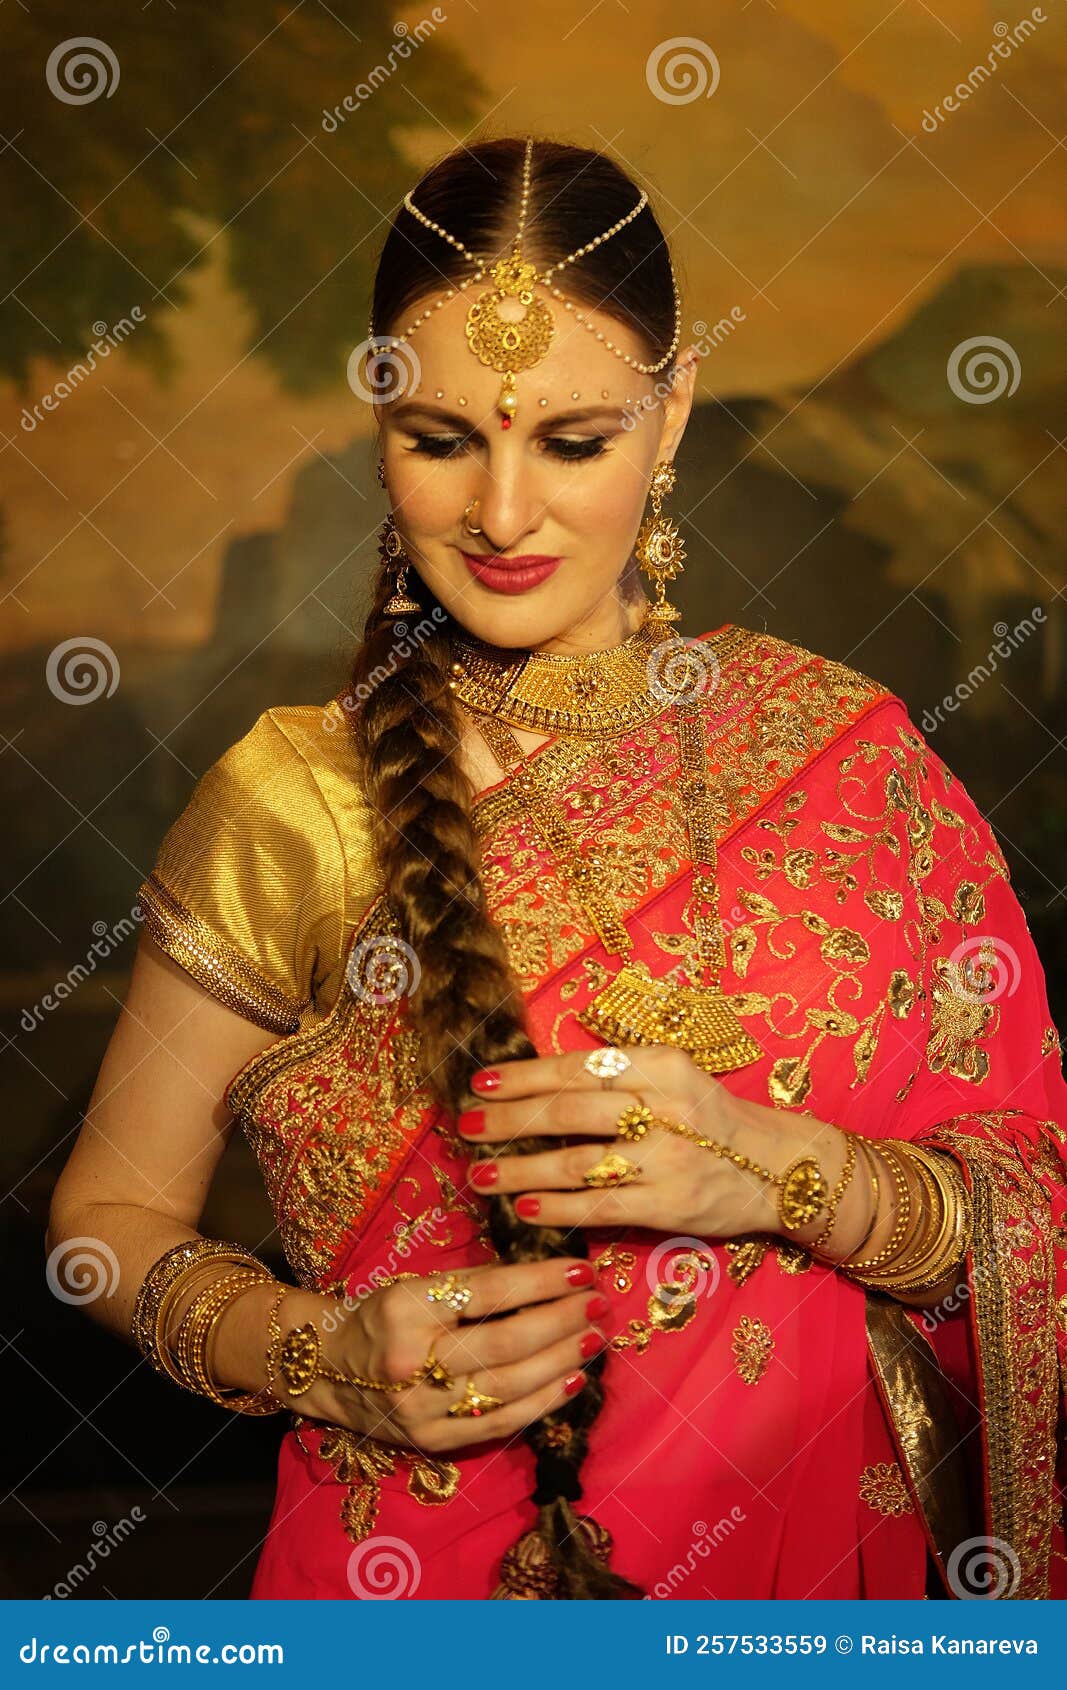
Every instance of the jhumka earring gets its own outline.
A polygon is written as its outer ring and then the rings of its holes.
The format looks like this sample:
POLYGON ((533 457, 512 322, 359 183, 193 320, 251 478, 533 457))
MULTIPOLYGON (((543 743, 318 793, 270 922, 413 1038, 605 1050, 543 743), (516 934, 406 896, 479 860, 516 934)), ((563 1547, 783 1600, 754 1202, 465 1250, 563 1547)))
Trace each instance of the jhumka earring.
POLYGON ((640 568, 656 584, 657 598, 647 616, 662 623, 677 621, 681 615, 680 610, 665 599, 665 582, 676 578, 682 571, 686 550, 673 520, 662 515, 662 500, 674 488, 676 477, 673 466, 668 460, 656 464, 650 484, 652 513, 640 530, 635 549, 640 568))
POLYGON ((390 512, 379 531, 379 552, 382 562, 388 570, 397 572, 393 593, 382 609, 382 616, 393 617, 416 613, 423 608, 409 593, 406 586, 406 572, 410 562, 404 550, 402 540, 390 512))
POLYGON ((424 226, 442 237, 476 268, 474 274, 461 281, 459 288, 451 287, 425 308, 399 336, 375 336, 372 322, 368 328, 368 360, 381 348, 386 349, 405 343, 420 325, 452 298, 489 274, 494 288, 481 294, 468 309, 465 332, 469 348, 482 364, 499 372, 503 379, 497 403, 502 428, 510 428, 517 411, 516 374, 537 365, 548 352, 555 326, 552 311, 533 292, 535 283, 547 288, 597 341, 637 372, 655 375, 673 360, 680 340, 681 304, 672 266, 671 275, 674 298, 674 332, 668 352, 654 364, 634 360, 601 331, 552 281, 555 274, 601 245, 629 224, 649 202, 644 191, 630 211, 587 243, 543 271, 524 258, 521 247, 529 203, 533 137, 526 138, 519 221, 510 254, 494 262, 471 251, 440 224, 424 215, 407 193, 402 204, 424 226), (509 300, 523 306, 523 314, 515 319, 501 315, 500 306, 509 300))

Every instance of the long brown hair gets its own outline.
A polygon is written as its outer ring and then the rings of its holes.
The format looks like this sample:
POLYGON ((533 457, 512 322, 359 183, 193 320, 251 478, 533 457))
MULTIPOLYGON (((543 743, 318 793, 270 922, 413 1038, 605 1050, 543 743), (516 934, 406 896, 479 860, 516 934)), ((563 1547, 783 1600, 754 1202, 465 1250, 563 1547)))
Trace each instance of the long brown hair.
MULTIPOLYGON (((418 638, 401 640, 410 655, 397 662, 399 627, 383 610, 394 584, 383 563, 351 674, 353 696, 366 700, 351 718, 365 791, 370 804, 384 892, 405 941, 418 957, 422 975, 407 1004, 419 1037, 425 1085, 452 1116, 470 1103, 469 1081, 476 1068, 539 1054, 526 1032, 522 1002, 500 931, 491 918, 479 872, 479 847, 471 816, 473 789, 457 755, 464 723, 450 687, 449 618, 412 563, 406 583, 420 604, 418 638)), ((603 1399, 604 1352, 584 1365, 588 1383, 574 1399, 523 1431, 537 1458, 534 1494, 554 1594, 571 1599, 632 1599, 645 1593, 605 1564, 602 1529, 572 1508, 582 1495, 579 1474, 603 1399)), ((563 258, 631 210, 641 190, 603 153, 541 138, 534 146, 524 251, 541 269, 563 258)), ((588 308, 599 308, 639 333, 653 363, 667 354, 675 325, 671 261, 660 226, 648 205, 625 229, 566 269, 565 290, 588 308)), ((457 149, 432 167, 412 193, 418 208, 474 251, 495 256, 509 250, 518 218, 525 139, 504 136, 457 149)), ((399 332, 423 300, 470 275, 471 267, 456 250, 401 207, 384 243, 374 285, 371 326, 377 336, 399 332)), ((530 1226, 517 1216, 510 1195, 489 1199, 489 1232, 501 1260, 519 1262, 589 1253, 582 1231, 530 1226)), ((521 1153, 557 1147, 549 1138, 528 1138, 494 1151, 521 1153)))

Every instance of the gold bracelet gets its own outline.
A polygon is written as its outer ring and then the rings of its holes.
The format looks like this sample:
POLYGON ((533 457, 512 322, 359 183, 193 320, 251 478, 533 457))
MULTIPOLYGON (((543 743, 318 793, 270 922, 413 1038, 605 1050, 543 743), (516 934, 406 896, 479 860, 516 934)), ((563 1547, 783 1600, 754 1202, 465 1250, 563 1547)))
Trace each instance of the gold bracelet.
MULTIPOLYGON (((910 1188, 901 1162, 893 1156, 888 1147, 891 1141, 883 1140, 878 1142, 878 1148, 888 1165, 896 1188, 899 1212, 890 1237, 883 1249, 867 1261, 856 1261, 854 1252, 837 1264, 858 1278, 864 1277, 869 1271, 894 1258, 902 1240, 907 1234, 911 1212, 910 1188)), ((876 1154, 873 1141, 867 1141, 870 1146, 872 1155, 876 1154)))
POLYGON ((925 1152, 915 1157, 916 1164, 924 1170, 927 1180, 936 1191, 941 1213, 941 1223, 936 1236, 928 1248, 899 1265, 884 1288, 893 1293, 909 1293, 931 1289, 961 1264, 970 1246, 971 1234, 970 1204, 962 1177, 948 1158, 942 1168, 925 1152))
POLYGON ((836 1224, 838 1206, 854 1174, 857 1156, 857 1146, 855 1137, 852 1133, 845 1131, 846 1146, 845 1161, 840 1175, 827 1201, 828 1220, 818 1237, 808 1243, 805 1247, 810 1251, 815 1251, 823 1247, 832 1234, 836 1224))
POLYGON ((321 1357, 321 1339, 313 1323, 309 1322, 289 1331, 283 1340, 279 1355, 279 1369, 290 1397, 301 1396, 320 1378, 347 1386, 353 1383, 350 1378, 321 1357))
POLYGON ((230 1305, 256 1284, 268 1282, 273 1278, 265 1267, 242 1265, 205 1289, 189 1307, 179 1327, 174 1348, 174 1356, 189 1388, 219 1405, 244 1412, 262 1394, 258 1391, 248 1392, 239 1387, 219 1387, 209 1372, 208 1359, 210 1340, 217 1324, 230 1305))
POLYGON ((211 1254, 209 1258, 195 1260, 171 1283, 160 1301, 156 1316, 153 1335, 153 1345, 162 1372, 187 1389, 188 1383, 177 1364, 170 1336, 173 1312, 176 1305, 188 1292, 193 1291, 186 1308, 209 1286, 219 1280, 218 1267, 228 1264, 232 1267, 252 1265, 255 1260, 242 1251, 228 1250, 211 1254), (206 1285, 202 1287, 198 1283, 206 1276, 206 1285))
POLYGON ((853 1248, 851 1255, 856 1255, 866 1247, 874 1231, 879 1219, 880 1203, 880 1181, 876 1160, 869 1147, 868 1141, 859 1135, 854 1135, 859 1153, 862 1158, 868 1175, 871 1195, 871 1204, 864 1232, 853 1248))
POLYGON ((899 1158, 901 1172, 906 1182, 909 1196, 909 1225, 901 1237, 893 1254, 876 1268, 865 1265, 865 1278, 872 1284, 879 1284, 917 1266, 926 1259, 935 1234, 939 1237, 946 1219, 939 1190, 926 1169, 915 1159, 894 1144, 891 1154, 899 1158))
POLYGON ((149 1268, 138 1290, 131 1323, 131 1337, 140 1351, 157 1372, 167 1373, 158 1352, 157 1341, 160 1309, 163 1300, 186 1272, 194 1266, 212 1259, 233 1261, 251 1259, 241 1246, 219 1240, 199 1237, 182 1241, 165 1251, 149 1268))

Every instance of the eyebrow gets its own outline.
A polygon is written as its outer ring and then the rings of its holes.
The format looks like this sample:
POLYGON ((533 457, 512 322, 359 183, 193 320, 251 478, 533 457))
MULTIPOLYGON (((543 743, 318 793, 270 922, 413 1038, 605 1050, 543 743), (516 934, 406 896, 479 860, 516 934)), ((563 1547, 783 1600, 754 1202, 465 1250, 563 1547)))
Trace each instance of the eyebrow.
MULTIPOLYGON (((396 423, 417 415, 428 417, 436 421, 457 424, 466 433, 474 432, 469 414, 465 415, 415 400, 399 402, 391 412, 396 423)), ((622 402, 614 406, 604 403, 544 416, 540 421, 557 426, 567 423, 591 420, 598 417, 619 417, 623 409, 622 402)))

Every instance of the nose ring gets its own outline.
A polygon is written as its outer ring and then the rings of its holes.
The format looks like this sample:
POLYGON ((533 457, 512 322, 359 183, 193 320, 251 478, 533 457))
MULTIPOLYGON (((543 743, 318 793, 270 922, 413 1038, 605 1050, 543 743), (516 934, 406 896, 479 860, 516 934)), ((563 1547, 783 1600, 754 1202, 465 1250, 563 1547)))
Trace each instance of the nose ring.
POLYGON ((469 533, 474 534, 480 534, 483 532, 481 528, 473 525, 470 520, 473 510, 480 502, 477 498, 473 498, 468 504, 463 514, 464 525, 469 533))

